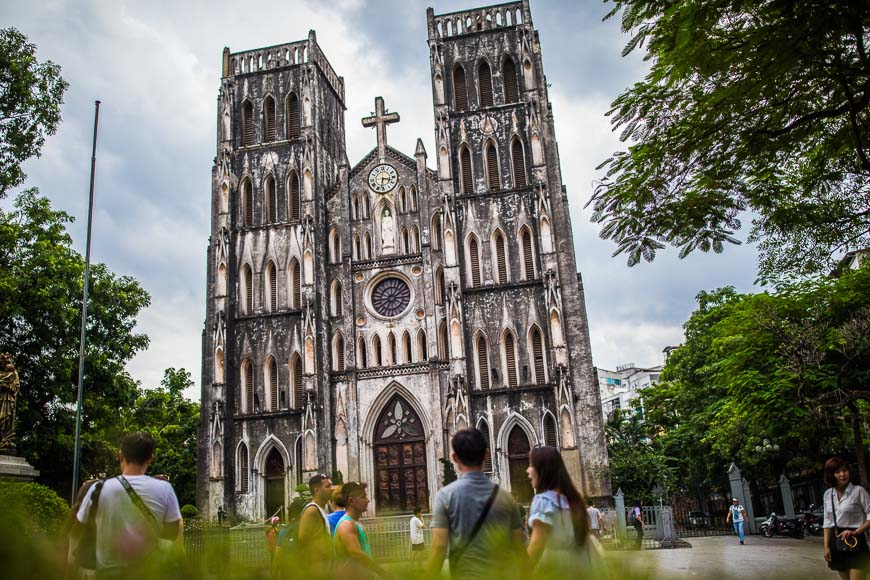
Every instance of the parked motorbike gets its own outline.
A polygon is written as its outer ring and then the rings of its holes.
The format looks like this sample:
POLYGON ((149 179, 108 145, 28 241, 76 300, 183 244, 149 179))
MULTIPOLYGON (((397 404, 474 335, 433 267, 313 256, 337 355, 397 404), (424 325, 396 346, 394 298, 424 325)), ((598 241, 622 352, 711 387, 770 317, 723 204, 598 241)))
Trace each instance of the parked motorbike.
POLYGON ((821 518, 814 513, 816 508, 815 504, 811 504, 804 513, 802 521, 804 532, 809 535, 816 536, 821 536, 823 533, 821 518))
POLYGON ((773 511, 768 518, 760 526, 760 531, 762 535, 769 538, 775 535, 787 536, 797 538, 804 538, 804 528, 802 523, 795 519, 786 519, 780 517, 773 511))

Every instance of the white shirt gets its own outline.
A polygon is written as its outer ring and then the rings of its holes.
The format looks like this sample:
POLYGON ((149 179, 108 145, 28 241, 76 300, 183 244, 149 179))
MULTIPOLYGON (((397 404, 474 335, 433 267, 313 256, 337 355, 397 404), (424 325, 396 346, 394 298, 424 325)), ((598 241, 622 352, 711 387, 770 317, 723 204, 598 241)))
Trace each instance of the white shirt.
POLYGON ((423 527, 423 523, 421 519, 415 516, 410 519, 410 540, 412 545, 415 545, 424 543, 423 527))
POLYGON ((866 520, 870 520, 870 495, 864 487, 849 483, 840 499, 838 499, 835 488, 828 489, 824 495, 824 513, 823 528, 834 528, 834 515, 831 508, 836 509, 836 524, 838 528, 859 528, 866 520))
MULTIPOLYGON (((119 567, 141 557, 143 552, 157 548, 153 540, 155 534, 153 526, 133 503, 117 478, 112 478, 105 481, 98 501, 96 517, 97 537, 96 555, 98 569, 119 567)), ((170 483, 144 475, 126 476, 128 482, 161 524, 174 522, 181 519, 177 497, 170 483)), ((91 505, 91 500, 96 484, 90 487, 77 513, 78 522, 86 523, 91 505)))
POLYGON ((590 528, 594 530, 598 530, 600 525, 600 521, 599 520, 600 516, 600 512, 597 508, 593 507, 588 507, 587 511, 589 519, 590 528))
POLYGON ((742 505, 738 504, 736 506, 732 504, 730 508, 732 517, 732 522, 737 523, 744 522, 743 511, 744 513, 745 509, 742 505))

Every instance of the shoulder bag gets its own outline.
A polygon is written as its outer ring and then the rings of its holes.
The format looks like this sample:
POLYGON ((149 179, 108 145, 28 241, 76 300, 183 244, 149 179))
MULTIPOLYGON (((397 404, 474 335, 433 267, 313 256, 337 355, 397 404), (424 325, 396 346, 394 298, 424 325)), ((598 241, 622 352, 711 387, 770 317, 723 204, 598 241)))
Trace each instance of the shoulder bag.
POLYGON ((86 520, 83 524, 83 530, 78 544, 73 552, 73 557, 76 565, 80 568, 91 570, 95 570, 97 566, 96 553, 96 543, 97 537, 96 522, 96 518, 99 500, 104 481, 100 480, 93 484, 94 488, 91 497, 91 503, 86 520))
POLYGON ((158 538, 162 536, 163 527, 150 509, 146 506, 144 502, 123 475, 122 475, 117 478, 126 491, 132 502, 142 514, 152 527, 158 538))
POLYGON ((456 549, 451 550, 449 556, 449 560, 451 572, 455 570, 466 552, 480 531, 494 503, 500 489, 498 485, 494 485, 491 493, 479 517, 466 540, 462 546, 456 549))

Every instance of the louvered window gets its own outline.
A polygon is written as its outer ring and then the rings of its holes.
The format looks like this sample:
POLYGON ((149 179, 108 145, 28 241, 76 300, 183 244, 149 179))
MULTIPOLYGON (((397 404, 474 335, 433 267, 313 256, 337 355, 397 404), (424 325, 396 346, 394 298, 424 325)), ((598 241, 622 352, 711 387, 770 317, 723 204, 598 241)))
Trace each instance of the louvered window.
POLYGON ((275 141, 276 137, 275 112, 275 103, 273 98, 270 96, 264 100, 264 118, 265 140, 268 142, 275 141))
POLYGON ((512 158, 514 174, 514 184, 516 188, 525 187, 527 184, 524 154, 522 144, 518 139, 514 139, 512 143, 512 158))
POLYGON ((505 103, 514 103, 519 101, 518 81, 515 62, 509 57, 504 60, 502 67, 502 78, 505 94, 505 103))
POLYGON ((469 259, 471 270, 471 277, 472 287, 479 287, 481 284, 481 277, 479 257, 479 251, 478 242, 476 238, 473 236, 469 242, 469 259))
POLYGON ((466 147, 463 147, 460 153, 461 171, 461 177, 462 193, 470 193, 474 192, 471 158, 470 150, 466 147))
POLYGON ((488 389, 490 386, 490 378, 487 345, 485 338, 481 335, 477 339, 478 369, 479 379, 479 385, 481 389, 488 389))
POLYGON ((533 252, 532 239, 530 231, 527 227, 524 227, 521 232, 521 243, 523 251, 523 257, 526 280, 534 280, 535 276, 533 252))
POLYGON ((300 182, 297 174, 293 172, 290 177, 289 182, 289 220, 299 220, 301 216, 300 182))
POLYGON ((498 161, 495 147, 491 142, 487 144, 485 156, 486 158, 487 176, 488 186, 489 190, 496 190, 500 189, 500 181, 499 176, 498 161))
POLYGON ((277 282, 276 270, 273 263, 270 262, 267 268, 267 274, 269 286, 270 298, 269 306, 271 311, 276 311, 278 303, 277 282))
POLYGON ((478 425, 478 429, 483 435, 486 441, 487 453, 481 470, 486 473, 493 471, 492 456, 492 451, 490 441, 489 427, 486 421, 481 421, 478 425))
POLYGON ((292 308, 301 308, 301 275, 299 263, 295 258, 291 262, 290 272, 291 276, 291 286, 292 308))
POLYGON ((278 409, 278 379, 277 366, 274 359, 270 358, 268 365, 270 392, 270 409, 274 411, 278 409))
POLYGON ((337 281, 334 287, 333 310, 333 316, 339 316, 343 313, 343 308, 342 285, 339 283, 337 281))
POLYGON ((242 104, 242 139, 243 146, 250 146, 254 144, 255 134, 253 112, 253 107, 250 101, 246 100, 242 104))
POLYGON ((246 413, 254 413, 254 397, 255 393, 254 384, 254 372, 253 365, 247 361, 244 363, 245 377, 246 401, 246 413))
POLYGON ((485 62, 483 62, 478 69, 478 82, 480 107, 489 107, 493 106, 493 96, 491 72, 489 65, 485 62))
POLYGON ((336 335, 335 344, 335 349, 336 353, 335 364, 335 371, 345 371, 345 365, 344 340, 340 333, 336 335))
POLYGON ((557 438, 555 421, 551 415, 546 414, 544 418, 544 435, 545 445, 555 447, 557 447, 557 438))
POLYGON ((506 333, 504 338, 505 360, 507 366, 506 373, 506 379, 509 387, 513 388, 517 386, 516 356, 515 339, 511 333, 506 333))
POLYGON ((454 71, 453 79, 454 81, 454 107, 456 111, 465 111, 468 107, 466 81, 464 69, 457 67, 454 71))
POLYGON ((246 445, 242 443, 239 449, 239 460, 240 482, 240 489, 241 493, 248 493, 249 491, 248 455, 248 451, 246 445))
POLYGON ((242 183, 242 197, 243 225, 250 228, 253 224, 253 200, 252 189, 250 181, 246 178, 242 183))
POLYGON ((406 331, 403 336, 403 350, 404 358, 403 363, 409 364, 413 362, 413 358, 412 345, 410 334, 406 331))
POLYGON ((244 314, 251 314, 253 311, 252 275, 250 267, 246 264, 243 268, 243 280, 245 301, 243 307, 244 314))
POLYGON ((544 358, 543 343, 541 331, 537 328, 534 328, 531 333, 531 346, 533 361, 533 365, 535 376, 535 382, 540 384, 545 382, 545 365, 544 358))
POLYGON ((293 93, 291 93, 287 100, 287 109, 286 113, 287 117, 287 131, 288 139, 299 139, 301 132, 301 117, 298 97, 293 93))
POLYGON ((296 353, 291 361, 291 367, 293 378, 293 384, 294 402, 296 408, 301 408, 304 406, 305 398, 303 383, 302 361, 300 356, 296 353))
POLYGON ((274 178, 270 175, 266 179, 264 183, 265 188, 267 212, 267 221, 270 223, 275 223, 278 219, 278 204, 276 187, 274 178))
POLYGON ((506 252, 506 241, 504 236, 500 232, 495 235, 495 242, 497 274, 497 282, 502 284, 508 282, 506 252))

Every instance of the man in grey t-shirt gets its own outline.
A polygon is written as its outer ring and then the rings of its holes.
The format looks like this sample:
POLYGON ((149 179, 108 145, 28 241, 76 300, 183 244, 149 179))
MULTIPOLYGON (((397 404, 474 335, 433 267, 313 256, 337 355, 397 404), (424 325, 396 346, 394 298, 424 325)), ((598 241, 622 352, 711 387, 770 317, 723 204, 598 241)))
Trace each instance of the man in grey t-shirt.
POLYGON ((451 440, 451 458, 460 472, 460 479, 444 487, 437 493, 431 522, 432 538, 429 566, 430 572, 439 574, 449 546, 450 567, 453 578, 480 578, 498 575, 503 578, 513 557, 523 564, 512 567, 515 573, 524 568, 525 554, 521 519, 515 503, 507 492, 499 490, 476 536, 470 537, 496 487, 481 470, 488 450, 486 439, 478 429, 466 429, 456 433, 451 440))

